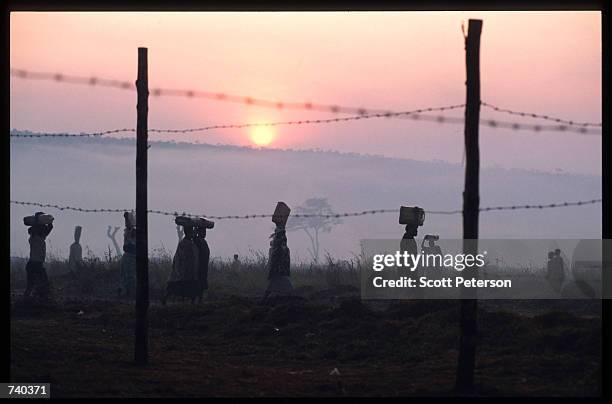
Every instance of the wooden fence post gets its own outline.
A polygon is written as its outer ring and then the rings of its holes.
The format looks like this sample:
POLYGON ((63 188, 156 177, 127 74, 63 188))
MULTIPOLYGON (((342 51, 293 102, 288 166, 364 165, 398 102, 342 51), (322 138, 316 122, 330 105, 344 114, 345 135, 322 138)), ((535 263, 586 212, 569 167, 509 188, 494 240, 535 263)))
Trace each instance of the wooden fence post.
MULTIPOLYGON (((479 125, 480 99, 480 82, 479 55, 482 20, 474 20, 470 19, 468 27, 468 33, 465 41, 467 78, 466 83, 465 136, 466 167, 465 174, 465 187, 463 197, 463 248, 464 254, 477 254, 478 241, 479 189, 479 125)), ((460 313, 460 341, 455 390, 461 394, 469 394, 474 392, 474 376, 477 330, 477 307, 476 292, 462 288, 461 292, 460 313)), ((471 269, 467 275, 477 276, 477 272, 471 269)))
POLYGON ((137 139, 136 152, 136 269, 136 299, 135 310, 136 314, 135 329, 135 364, 143 365, 148 363, 148 317, 149 295, 148 262, 147 183, 147 165, 148 125, 147 121, 148 113, 148 81, 147 48, 139 47, 138 52, 138 75, 136 83, 137 95, 137 124, 136 135, 137 139))

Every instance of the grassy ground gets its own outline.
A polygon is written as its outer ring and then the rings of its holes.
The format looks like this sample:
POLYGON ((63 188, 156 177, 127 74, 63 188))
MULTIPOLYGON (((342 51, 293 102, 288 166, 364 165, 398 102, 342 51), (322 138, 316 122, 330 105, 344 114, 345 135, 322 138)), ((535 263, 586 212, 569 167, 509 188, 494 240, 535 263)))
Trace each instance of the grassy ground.
MULTIPOLYGON (((275 299, 262 305, 259 298, 266 283, 264 263, 255 259, 237 266, 215 262, 210 271, 211 294, 201 305, 177 302, 164 307, 157 303, 169 268, 167 258, 151 263, 150 364, 141 368, 132 364, 134 302, 115 298, 118 275, 117 262, 90 262, 88 275, 70 277, 61 261, 48 265, 56 297, 48 303, 19 298, 24 278, 18 267, 12 270, 11 345, 11 381, 52 382, 51 395, 57 397, 283 396, 387 396, 452 394, 458 339, 458 303, 451 301, 366 302, 359 299, 357 268, 350 263, 328 263, 324 266, 296 268, 292 273, 296 296, 275 299)), ((478 318, 480 333, 476 375, 480 395, 535 395, 582 396, 597 395, 599 387, 601 317, 597 302, 482 302, 478 318)))

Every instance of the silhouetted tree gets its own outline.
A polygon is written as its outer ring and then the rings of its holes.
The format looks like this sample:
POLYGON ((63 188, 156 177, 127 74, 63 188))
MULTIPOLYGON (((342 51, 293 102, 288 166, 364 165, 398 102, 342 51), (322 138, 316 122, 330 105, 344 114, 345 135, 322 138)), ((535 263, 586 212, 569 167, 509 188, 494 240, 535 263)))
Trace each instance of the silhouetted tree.
POLYGON ((111 240, 113 243, 114 247, 116 251, 117 257, 121 257, 122 255, 122 251, 117 242, 115 237, 120 227, 115 227, 113 231, 111 233, 111 226, 109 225, 107 229, 107 235, 111 240))
POLYGON ((286 228, 287 231, 303 230, 308 236, 311 242, 311 248, 309 251, 315 263, 318 263, 320 247, 319 238, 319 233, 330 233, 334 225, 343 223, 340 218, 334 217, 335 213, 326 198, 311 198, 306 200, 302 206, 298 206, 288 221, 286 228), (316 215, 312 217, 293 216, 295 215, 316 215))

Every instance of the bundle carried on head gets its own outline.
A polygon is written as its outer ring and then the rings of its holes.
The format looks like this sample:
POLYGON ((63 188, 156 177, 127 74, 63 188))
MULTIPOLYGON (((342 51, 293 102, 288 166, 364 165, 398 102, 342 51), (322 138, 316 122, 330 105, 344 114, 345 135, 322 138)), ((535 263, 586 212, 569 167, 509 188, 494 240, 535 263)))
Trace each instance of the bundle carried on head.
POLYGON ((288 205, 281 201, 279 201, 276 206, 272 219, 272 222, 280 226, 285 226, 289 217, 291 210, 288 205))
POLYGON ((37 212, 33 215, 24 217, 23 219, 24 225, 28 226, 45 225, 51 224, 53 222, 54 218, 52 215, 41 212, 37 212))
POLYGON ((205 229, 210 229, 214 228, 214 222, 211 221, 203 217, 194 218, 186 216, 177 216, 175 219, 175 223, 178 225, 198 228, 205 229))
POLYGON ((77 241, 80 237, 82 232, 82 228, 81 226, 77 226, 75 228, 74 236, 77 241))
POLYGON ((409 225, 422 226, 424 222, 425 216, 425 212, 422 208, 416 207, 411 207, 401 206, 400 211, 399 220, 399 224, 405 225, 409 225))
POLYGON ((197 228, 210 229, 214 228, 214 222, 207 219, 203 217, 199 217, 194 219, 193 219, 195 227, 197 228))

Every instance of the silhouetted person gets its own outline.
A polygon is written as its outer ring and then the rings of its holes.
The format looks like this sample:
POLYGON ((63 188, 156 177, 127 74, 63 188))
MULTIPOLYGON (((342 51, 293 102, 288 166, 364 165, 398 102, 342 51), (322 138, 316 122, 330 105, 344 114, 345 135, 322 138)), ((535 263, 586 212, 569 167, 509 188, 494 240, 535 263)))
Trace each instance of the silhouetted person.
POLYGON ((274 232, 270 237, 272 239, 270 243, 268 267, 269 265, 268 285, 264 297, 264 301, 272 294, 287 294, 291 292, 293 288, 290 279, 290 251, 287 245, 287 240, 285 226, 290 212, 290 208, 282 202, 278 202, 272 220, 276 225, 274 232))
POLYGON ((559 266, 556 260, 554 251, 550 251, 548 254, 547 268, 546 277, 551 287, 556 293, 560 293, 563 282, 563 273, 558 270, 559 266))
POLYGON ((134 216, 126 211, 124 214, 125 226, 124 233, 123 252, 120 263, 120 280, 121 282, 120 295, 130 297, 134 295, 136 287, 136 228, 134 224, 134 216))
POLYGON ((74 242, 70 245, 69 256, 69 267, 70 271, 73 275, 81 271, 82 265, 82 248, 80 244, 80 238, 82 230, 82 226, 76 226, 74 233, 74 242))
POLYGON ((414 255, 419 253, 415 238, 417 234, 419 226, 423 225, 425 213, 420 207, 408 207, 402 206, 400 209, 400 214, 399 223, 405 225, 405 231, 400 244, 400 249, 414 255))
MULTIPOLYGON (((442 256, 442 251, 440 246, 435 244, 440 237, 436 235, 425 235, 421 244, 421 250, 424 255, 431 255, 442 256), (427 241, 427 246, 424 245, 427 241)), ((443 265, 437 265, 438 262, 439 262, 437 257, 433 262, 437 263, 435 265, 431 265, 427 267, 428 277, 431 279, 440 279, 443 275, 443 265)))
POLYGON ((194 241, 198 249, 198 277, 199 285, 198 298, 200 303, 203 299, 204 291, 208 291, 208 273, 210 254, 210 249, 206 239, 206 227, 197 227, 195 233, 194 241))
MULTIPOLYGON (((400 250, 402 253, 406 252, 411 255, 416 255, 419 253, 416 240, 415 240, 418 230, 418 226, 413 224, 408 224, 405 226, 405 230, 400 243, 400 250)), ((401 276, 406 276, 417 281, 418 283, 419 273, 419 268, 414 268, 401 268, 401 276)), ((411 296, 422 297, 422 291, 420 287, 417 286, 414 288, 406 290, 411 296)))
POLYGON ((193 303, 197 294, 200 290, 198 279, 199 259, 199 252, 196 243, 194 242, 195 232, 193 225, 184 225, 184 237, 178 244, 173 260, 172 270, 168 279, 167 284, 166 294, 162 299, 162 304, 166 304, 167 298, 171 296, 191 297, 193 303))
POLYGON ((549 252, 550 263, 550 267, 548 279, 551 286, 556 293, 561 293, 563 285, 565 281, 565 265, 561 253, 561 249, 555 249, 551 258, 549 252))
MULTIPOLYGON (((30 253, 29 259, 26 265, 27 279, 27 284, 24 296, 29 297, 35 288, 38 295, 44 297, 48 295, 49 291, 49 281, 44 264, 46 257, 46 238, 53 229, 53 223, 46 224, 35 224, 28 228, 29 237, 30 253)), ((37 212, 35 215, 36 218, 44 212, 37 212)))
MULTIPOLYGON (((420 253, 415 238, 418 232, 418 227, 422 225, 424 221, 424 211, 418 207, 406 207, 402 206, 400 209, 400 214, 399 223, 405 225, 405 230, 400 243, 400 250, 402 254, 406 252, 411 255, 416 255, 420 253)), ((415 295, 417 298, 422 296, 422 289, 418 287, 419 269, 417 268, 402 268, 401 276, 406 276, 417 281, 417 286, 406 291, 411 295, 415 295)))
POLYGON ((405 226, 405 231, 402 237, 401 244, 400 242, 401 251, 407 251, 409 254, 416 255, 418 252, 417 244, 415 238, 418 232, 418 226, 410 224, 405 226))
POLYGON ((563 279, 565 278, 566 268, 563 258, 561 255, 561 250, 559 249, 555 249, 554 254, 554 262, 555 272, 557 276, 563 279))

